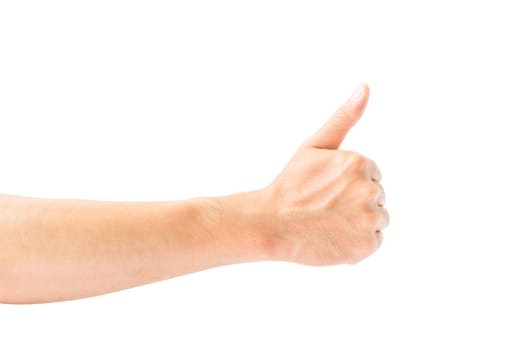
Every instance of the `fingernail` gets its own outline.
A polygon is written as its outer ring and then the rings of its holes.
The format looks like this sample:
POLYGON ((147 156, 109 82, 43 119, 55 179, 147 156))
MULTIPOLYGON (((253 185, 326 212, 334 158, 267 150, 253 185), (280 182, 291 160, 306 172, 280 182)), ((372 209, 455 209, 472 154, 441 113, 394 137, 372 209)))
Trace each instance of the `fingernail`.
POLYGON ((350 100, 355 101, 359 101, 362 97, 364 95, 365 87, 364 89, 364 84, 360 84, 355 90, 352 95, 351 94, 350 100))

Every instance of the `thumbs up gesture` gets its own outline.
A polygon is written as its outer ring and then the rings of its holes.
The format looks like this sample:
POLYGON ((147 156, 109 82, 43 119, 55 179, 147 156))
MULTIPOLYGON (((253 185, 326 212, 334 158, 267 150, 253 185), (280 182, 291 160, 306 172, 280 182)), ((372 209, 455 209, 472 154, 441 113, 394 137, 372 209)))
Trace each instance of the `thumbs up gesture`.
POLYGON ((270 209, 273 214, 272 232, 281 241, 278 259, 310 265, 329 265, 345 263, 354 264, 372 254, 380 245, 383 239, 382 230, 388 225, 389 215, 384 207, 385 195, 381 183, 381 174, 375 162, 356 152, 338 149, 348 132, 356 123, 364 112, 370 91, 367 85, 361 84, 352 95, 315 134, 305 140, 283 170, 270 185, 263 190, 265 207, 270 209))

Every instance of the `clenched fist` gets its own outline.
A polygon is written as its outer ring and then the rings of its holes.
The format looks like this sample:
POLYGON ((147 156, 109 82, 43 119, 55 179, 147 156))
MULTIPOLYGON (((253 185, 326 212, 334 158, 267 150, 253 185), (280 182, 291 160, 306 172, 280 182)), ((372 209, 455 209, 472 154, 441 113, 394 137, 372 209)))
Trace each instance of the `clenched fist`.
POLYGON ((283 170, 271 184, 260 192, 266 210, 272 212, 273 221, 272 231, 283 248, 278 259, 311 265, 329 265, 345 263, 354 264, 373 253, 380 245, 383 239, 382 230, 388 225, 389 215, 384 207, 385 196, 381 183, 381 174, 375 162, 358 153, 338 149, 346 135, 363 113, 367 103, 369 93, 368 86, 363 84, 357 88, 352 97, 340 107, 321 129, 303 143, 283 170))

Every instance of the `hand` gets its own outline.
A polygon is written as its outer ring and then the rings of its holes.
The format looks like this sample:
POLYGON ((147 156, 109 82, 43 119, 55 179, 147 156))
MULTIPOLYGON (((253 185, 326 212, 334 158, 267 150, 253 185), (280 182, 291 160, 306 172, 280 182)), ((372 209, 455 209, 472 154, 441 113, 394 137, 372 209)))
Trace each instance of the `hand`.
POLYGON ((380 245, 383 239, 382 230, 388 225, 389 215, 384 207, 385 195, 380 183, 381 175, 376 163, 357 152, 337 150, 347 133, 359 119, 365 109, 369 93, 368 86, 363 84, 357 88, 352 97, 341 106, 322 128, 302 144, 279 176, 266 188, 261 190, 266 208, 273 213, 273 231, 286 248, 278 250, 282 256, 276 258, 309 265, 329 265, 345 263, 354 264, 373 253, 380 245))

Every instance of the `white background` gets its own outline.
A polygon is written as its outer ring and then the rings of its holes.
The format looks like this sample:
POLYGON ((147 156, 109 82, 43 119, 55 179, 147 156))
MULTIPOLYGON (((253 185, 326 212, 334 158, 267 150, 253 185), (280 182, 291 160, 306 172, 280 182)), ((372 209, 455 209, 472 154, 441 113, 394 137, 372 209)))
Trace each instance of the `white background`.
POLYGON ((316 268, 284 263, 257 263, 224 267, 103 296, 70 302, 28 306, 0 305, 0 348, 106 349, 138 348, 157 349, 463 349, 483 346, 493 349, 525 349, 523 185, 525 93, 524 21, 520 1, 347 1, 335 2, 129 1, 0 1, 0 192, 27 196, 121 200, 163 200, 220 195, 264 187, 282 169, 299 144, 326 120, 361 81, 371 86, 370 106, 341 148, 356 150, 377 161, 382 171, 391 221, 382 247, 376 254, 358 265, 316 268))

